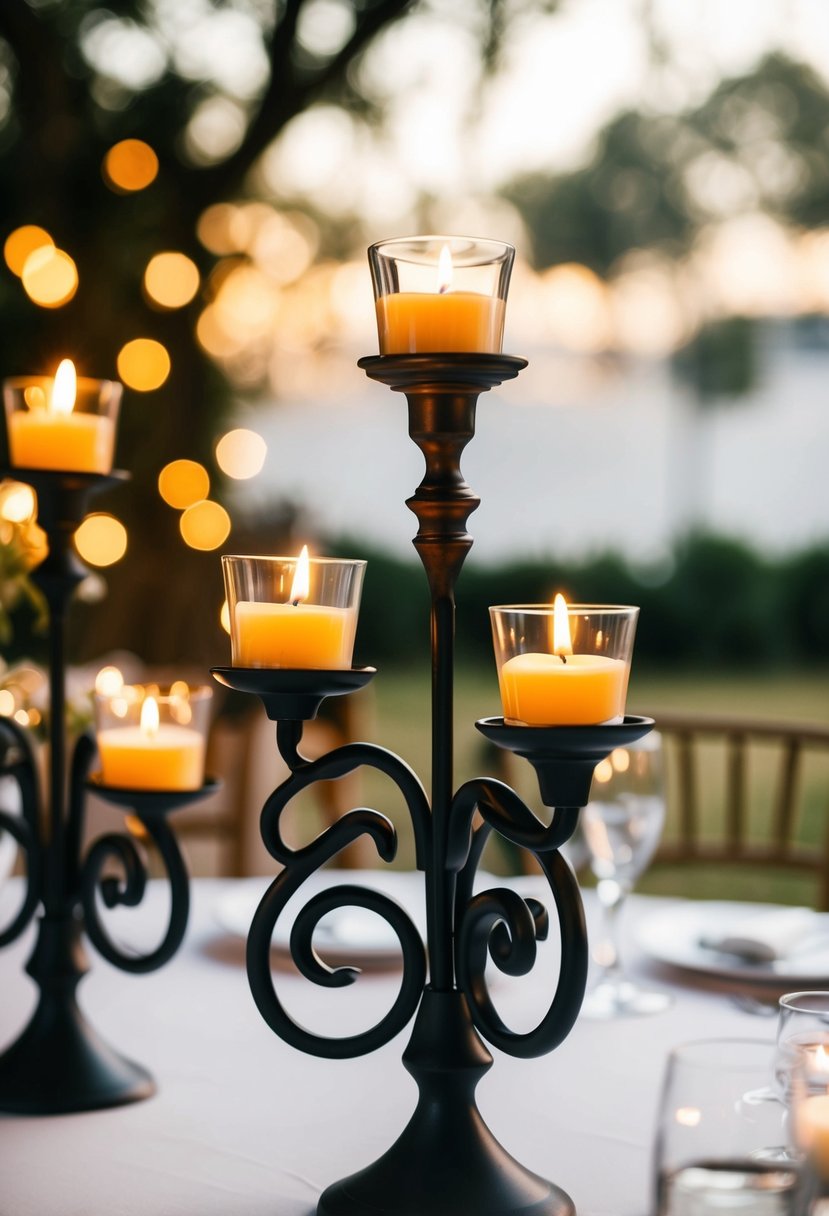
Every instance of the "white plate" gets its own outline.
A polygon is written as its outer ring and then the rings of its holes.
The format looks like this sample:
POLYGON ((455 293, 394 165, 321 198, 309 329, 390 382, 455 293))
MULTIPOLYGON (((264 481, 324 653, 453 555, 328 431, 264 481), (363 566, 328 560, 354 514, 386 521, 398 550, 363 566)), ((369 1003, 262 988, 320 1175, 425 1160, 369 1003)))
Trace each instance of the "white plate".
MULTIPOLYGON (((424 939, 426 935, 424 875, 417 871, 335 869, 319 871, 311 875, 286 905, 275 926, 272 943, 275 952, 288 958, 290 933, 296 915, 316 893, 337 885, 359 885, 388 896, 403 907, 424 939)), ((401 956, 398 938, 391 926, 379 916, 363 908, 345 906, 321 917, 314 934, 314 945, 323 959, 332 966, 347 965, 379 968, 400 965, 401 956)), ((217 902, 213 914, 223 930, 235 937, 246 939, 257 907, 271 880, 257 878, 243 880, 217 902)), ((475 890, 504 885, 504 881, 482 871, 476 877, 475 890)))
POLYGON ((723 901, 706 901, 697 903, 690 902, 651 914, 638 926, 637 941, 642 951, 657 961, 681 968, 741 982, 775 984, 795 984, 801 987, 826 985, 829 981, 829 913, 818 917, 820 931, 789 957, 761 963, 748 963, 734 956, 701 946, 700 939, 707 934, 725 935, 730 923, 739 924, 752 914, 770 910, 770 906, 723 901))

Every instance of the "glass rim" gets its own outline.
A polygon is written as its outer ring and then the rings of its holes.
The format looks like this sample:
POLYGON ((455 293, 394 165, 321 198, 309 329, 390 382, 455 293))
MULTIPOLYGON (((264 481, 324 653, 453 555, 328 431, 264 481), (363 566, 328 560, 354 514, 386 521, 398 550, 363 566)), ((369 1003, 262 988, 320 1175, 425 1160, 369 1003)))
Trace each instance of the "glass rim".
MULTIPOLYGON (((625 605, 610 605, 566 603, 567 613, 586 613, 612 615, 627 615, 640 612, 639 606, 625 605)), ((506 604, 489 606, 489 613, 508 612, 518 612, 528 615, 552 615, 555 610, 554 604, 506 604)))
POLYGON ((433 233, 406 237, 392 237, 375 242, 368 247, 368 256, 393 256, 399 260, 417 262, 416 257, 407 258, 400 254, 407 247, 414 256, 418 246, 424 248, 439 244, 448 244, 452 253, 463 254, 463 248, 457 249, 452 247, 454 243, 465 246, 468 250, 477 249, 482 256, 477 260, 464 265, 483 265, 514 257, 516 249, 512 244, 492 238, 462 235, 438 234, 433 233))
POLYGON ((779 1008, 800 1012, 829 1013, 829 991, 823 990, 806 990, 785 994, 780 997, 778 1002, 779 1008), (823 1002, 823 1008, 817 1007, 823 1002))
MULTIPOLYGON (((286 556, 272 555, 227 554, 221 554, 221 563, 238 561, 268 563, 295 563, 300 560, 299 555, 286 556)), ((338 558, 325 556, 317 557, 309 555, 308 562, 320 565, 336 565, 367 566, 367 559, 338 558)))
POLYGON ((126 683, 117 691, 110 693, 104 693, 93 689, 93 697, 96 702, 108 703, 123 695, 123 689, 139 689, 144 690, 145 696, 153 696, 158 703, 178 702, 184 699, 191 701, 201 701, 210 699, 213 694, 213 689, 209 684, 188 685, 188 693, 186 698, 181 694, 172 694, 171 690, 176 681, 172 684, 134 683, 126 683), (146 691, 154 688, 157 691, 146 691))
MULTIPOLYGON (((17 375, 3 378, 2 382, 3 388, 16 389, 24 389, 28 387, 36 387, 46 383, 53 383, 56 376, 45 373, 39 373, 30 375, 17 375)), ((76 376, 77 391, 93 391, 96 386, 100 387, 106 386, 112 390, 123 391, 123 383, 117 379, 76 376)))

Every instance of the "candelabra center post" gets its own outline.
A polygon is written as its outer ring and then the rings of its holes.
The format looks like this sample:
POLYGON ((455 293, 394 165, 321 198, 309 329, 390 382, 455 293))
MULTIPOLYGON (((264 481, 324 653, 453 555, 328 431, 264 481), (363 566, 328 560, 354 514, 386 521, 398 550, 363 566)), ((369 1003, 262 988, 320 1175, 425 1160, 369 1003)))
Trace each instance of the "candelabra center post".
POLYGON ((409 434, 425 456, 425 476, 407 505, 418 518, 419 530, 413 542, 426 571, 431 597, 432 731, 432 853, 426 877, 427 897, 427 931, 431 988, 438 993, 454 988, 454 928, 453 915, 456 875, 447 865, 449 819, 454 787, 454 740, 453 707, 455 615, 455 584, 473 540, 466 527, 468 518, 481 502, 466 482, 459 467, 463 450, 474 436, 478 395, 514 376, 527 364, 524 360, 505 355, 475 354, 414 354, 368 357, 358 362, 369 376, 404 394, 408 400, 409 434))

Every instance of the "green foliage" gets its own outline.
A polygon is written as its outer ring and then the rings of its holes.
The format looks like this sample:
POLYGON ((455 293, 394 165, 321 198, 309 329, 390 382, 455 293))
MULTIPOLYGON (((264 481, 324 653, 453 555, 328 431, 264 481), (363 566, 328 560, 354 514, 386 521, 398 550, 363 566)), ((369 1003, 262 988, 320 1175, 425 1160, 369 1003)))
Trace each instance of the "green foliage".
MULTIPOLYGON (((806 665, 829 658, 829 543, 777 561, 768 560, 735 539, 698 533, 676 545, 671 561, 658 571, 635 566, 610 552, 581 563, 524 561, 486 567, 468 560, 457 589, 457 652, 459 660, 485 664, 491 661, 491 638, 488 607, 495 604, 549 602, 557 589, 573 602, 637 604, 641 609, 636 645, 637 664, 677 668, 765 670, 791 664, 806 665)), ((369 554, 357 646, 358 662, 422 663, 428 656, 428 640, 425 625, 429 608, 426 580, 416 558, 406 562, 378 552, 369 554)), ((350 539, 329 546, 332 553, 365 552, 365 546, 350 539)))
POLYGON ((811 656, 816 663, 829 658, 829 541, 792 558, 783 564, 781 575, 781 613, 786 633, 791 636, 793 653, 804 657, 811 656))
POLYGON ((698 401, 704 404, 723 397, 735 397, 746 394, 754 387, 757 378, 756 327, 751 319, 743 317, 730 317, 704 325, 684 347, 675 354, 673 362, 679 377, 692 388, 698 401))

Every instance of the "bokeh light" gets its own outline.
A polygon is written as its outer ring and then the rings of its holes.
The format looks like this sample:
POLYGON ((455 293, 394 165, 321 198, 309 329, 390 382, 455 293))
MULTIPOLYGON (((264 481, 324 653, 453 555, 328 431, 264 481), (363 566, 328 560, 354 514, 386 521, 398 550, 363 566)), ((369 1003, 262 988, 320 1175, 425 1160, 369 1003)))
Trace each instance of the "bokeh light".
POLYGON ((124 686, 124 677, 118 666, 108 665, 98 671, 95 681, 95 691, 101 695, 111 697, 120 694, 124 686))
POLYGON ((165 347, 157 340, 146 338, 136 338, 125 344, 117 356, 117 366, 120 379, 129 387, 137 391, 148 392, 159 388, 167 379, 171 366, 170 357, 165 347))
POLYGON ((78 286, 78 272, 73 259, 65 252, 50 245, 41 245, 28 255, 22 269, 21 278, 24 289, 34 303, 46 308, 57 308, 69 302, 76 293, 78 286))
POLYGON ((144 290, 150 302, 165 309, 176 309, 184 306, 192 300, 199 288, 200 276, 197 266, 190 258, 179 252, 168 251, 155 255, 146 266, 144 277, 144 290))
POLYGON ((159 166, 158 158, 152 147, 143 141, 135 139, 126 139, 112 146, 106 154, 103 164, 103 172, 105 180, 109 186, 119 192, 130 193, 143 189, 150 185, 157 175, 159 166))
POLYGON ((180 459, 169 463, 161 470, 158 479, 158 487, 160 495, 167 504, 176 509, 183 510, 200 501, 206 499, 209 492, 210 482, 208 472, 200 463, 187 459, 180 459))
POLYGON ((216 444, 216 460, 221 470, 228 476, 237 480, 244 480, 256 476, 262 469, 267 453, 266 441, 256 432, 243 428, 237 428, 225 434, 216 444))
POLYGON ((113 516, 105 513, 95 513, 86 517, 76 530, 74 536, 75 545, 81 557, 90 564, 99 567, 104 567, 114 564, 124 556, 127 546, 127 532, 123 524, 113 516))
POLYGON ((0 483, 0 518, 11 523, 26 523, 33 519, 36 513, 37 505, 34 491, 29 485, 11 480, 7 480, 0 483))
POLYGON ((20 278, 27 259, 31 253, 40 248, 54 246, 54 241, 46 230, 36 225, 24 225, 14 230, 6 239, 4 246, 4 258, 10 270, 20 278))
POLYGON ((197 234, 202 245, 214 254, 224 255, 240 251, 244 246, 244 241, 241 237, 240 228, 241 208, 229 203, 218 203, 207 208, 201 215, 197 223, 197 234))
POLYGON ((210 500, 203 500, 192 505, 183 512, 179 524, 182 537, 189 547, 201 550, 214 550, 223 544, 230 532, 231 521, 227 512, 220 504, 210 500))

